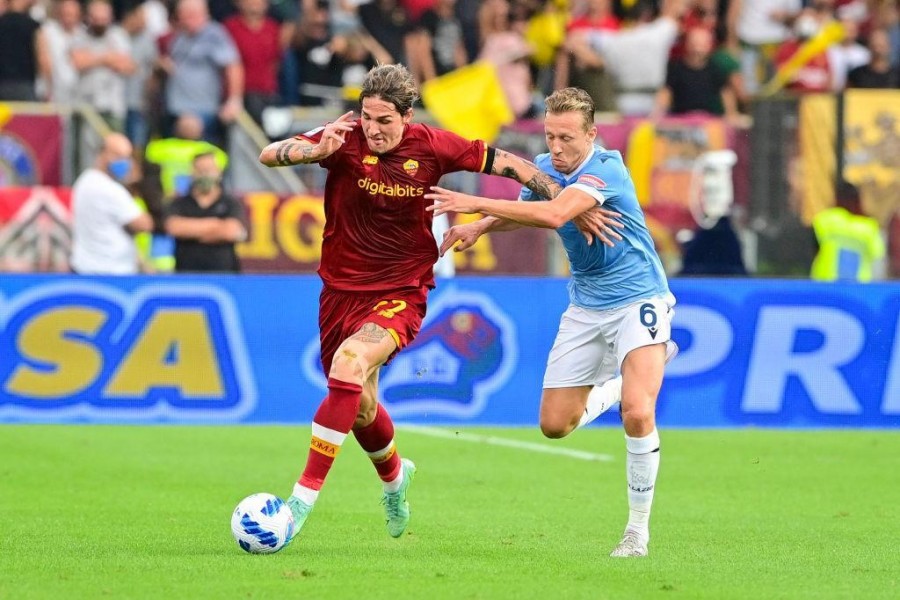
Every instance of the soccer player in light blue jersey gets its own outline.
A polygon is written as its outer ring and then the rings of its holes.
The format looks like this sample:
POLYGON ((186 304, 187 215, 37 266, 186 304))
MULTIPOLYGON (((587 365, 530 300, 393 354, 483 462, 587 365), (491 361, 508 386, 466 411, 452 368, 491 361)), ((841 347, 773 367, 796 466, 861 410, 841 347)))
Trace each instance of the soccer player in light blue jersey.
POLYGON ((535 163, 565 189, 553 199, 548 201, 523 188, 518 202, 480 198, 433 186, 431 210, 438 214, 453 212, 486 214, 481 221, 454 227, 446 234, 440 253, 452 247, 458 252, 471 247, 483 233, 529 226, 557 229, 571 264, 572 276, 568 286, 570 304, 563 315, 544 375, 539 427, 548 438, 561 438, 591 421, 619 401, 625 431, 629 518, 622 540, 610 555, 615 557, 644 556, 648 553, 650 511, 659 464, 659 438, 655 423, 655 406, 667 361, 678 351, 670 336, 674 301, 621 154, 595 145, 594 106, 589 94, 574 87, 556 91, 546 99, 545 134, 549 152, 538 156, 535 163), (582 234, 584 220, 592 221, 595 240, 582 234), (609 212, 618 213, 617 222, 610 220, 609 212))

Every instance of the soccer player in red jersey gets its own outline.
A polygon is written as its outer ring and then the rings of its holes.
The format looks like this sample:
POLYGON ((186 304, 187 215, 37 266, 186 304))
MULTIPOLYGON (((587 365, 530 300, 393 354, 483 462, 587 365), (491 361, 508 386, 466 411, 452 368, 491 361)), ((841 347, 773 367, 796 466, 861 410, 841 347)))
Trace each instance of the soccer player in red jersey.
POLYGON ((432 229, 432 214, 423 195, 447 173, 458 171, 483 172, 515 179, 543 197, 552 197, 560 188, 532 163, 478 140, 472 142, 452 133, 412 121, 413 105, 419 95, 412 77, 403 65, 385 64, 370 69, 360 92, 361 119, 354 119, 352 111, 316 130, 268 145, 261 153, 260 162, 271 167, 315 162, 328 170, 324 193, 325 223, 319 272, 323 282, 319 317, 322 365, 328 376, 328 394, 313 417, 311 444, 306 466, 289 500, 298 532, 307 518, 338 452, 350 430, 372 461, 383 483, 388 532, 395 538, 403 534, 409 521, 407 491, 416 466, 396 452, 393 421, 377 399, 378 369, 415 338, 425 315, 428 290, 434 287, 433 265, 439 257, 432 229))

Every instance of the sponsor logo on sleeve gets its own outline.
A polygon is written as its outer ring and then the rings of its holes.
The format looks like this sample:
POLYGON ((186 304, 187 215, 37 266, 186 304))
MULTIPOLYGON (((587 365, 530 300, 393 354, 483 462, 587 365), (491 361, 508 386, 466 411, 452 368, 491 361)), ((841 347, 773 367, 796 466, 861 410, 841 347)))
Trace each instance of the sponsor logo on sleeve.
POLYGON ((598 190, 601 190, 605 188, 607 184, 600 178, 594 175, 588 174, 583 174, 577 178, 576 183, 583 184, 594 188, 598 190))

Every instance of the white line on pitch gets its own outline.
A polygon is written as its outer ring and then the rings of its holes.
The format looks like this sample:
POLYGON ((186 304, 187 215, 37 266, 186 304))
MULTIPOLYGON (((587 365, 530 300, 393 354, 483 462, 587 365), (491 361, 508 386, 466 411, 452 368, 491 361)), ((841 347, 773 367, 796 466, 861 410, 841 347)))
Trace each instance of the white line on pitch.
POLYGON ((613 455, 595 453, 567 448, 522 441, 494 436, 475 434, 429 427, 409 425, 401 426, 402 431, 408 431, 428 436, 470 442, 507 447, 542 453, 560 455, 581 460, 607 462, 614 460, 613 455))

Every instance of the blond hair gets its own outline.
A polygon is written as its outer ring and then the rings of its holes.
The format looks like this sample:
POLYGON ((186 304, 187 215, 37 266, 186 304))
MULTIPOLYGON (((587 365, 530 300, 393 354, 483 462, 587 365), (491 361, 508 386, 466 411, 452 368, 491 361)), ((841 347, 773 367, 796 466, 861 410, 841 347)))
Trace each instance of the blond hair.
POLYGON ((393 104, 401 115, 405 115, 412 107, 419 95, 414 78, 406 67, 400 64, 379 64, 371 69, 367 74, 361 88, 359 98, 360 104, 367 97, 376 97, 393 104))
POLYGON ((578 112, 582 114, 584 122, 584 131, 590 130, 594 123, 594 114, 595 110, 593 100, 587 92, 579 88, 571 87, 567 87, 555 91, 545 100, 545 114, 557 114, 569 112, 578 112))

